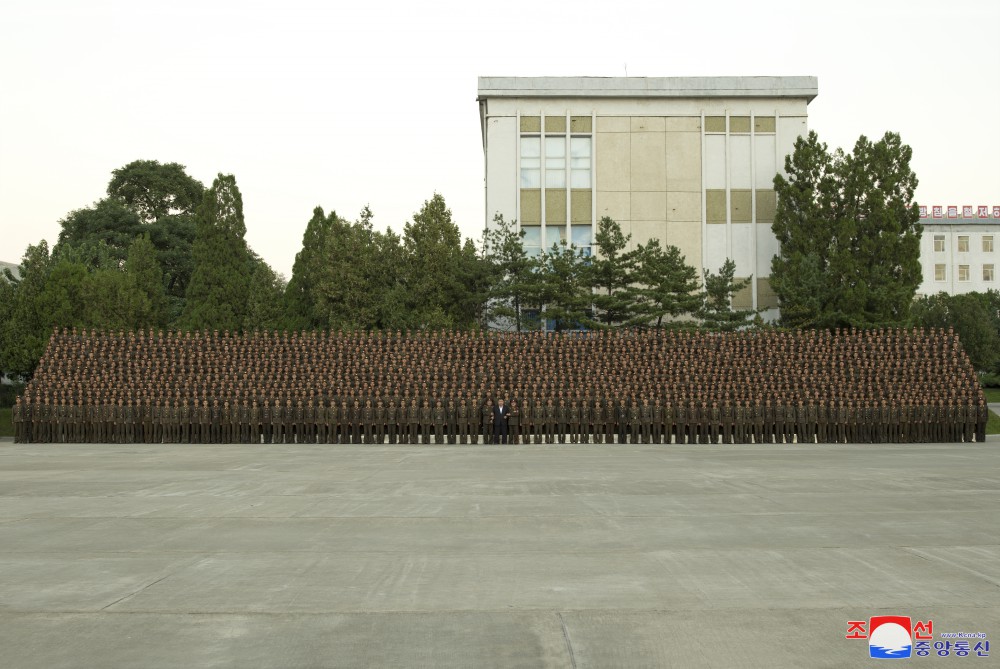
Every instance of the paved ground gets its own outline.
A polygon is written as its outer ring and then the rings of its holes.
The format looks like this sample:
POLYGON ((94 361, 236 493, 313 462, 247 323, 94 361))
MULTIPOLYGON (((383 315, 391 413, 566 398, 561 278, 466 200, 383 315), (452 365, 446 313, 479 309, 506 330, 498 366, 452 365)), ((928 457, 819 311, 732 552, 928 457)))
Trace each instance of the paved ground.
POLYGON ((327 447, 14 445, 0 442, 0 650, 3 667, 403 667, 869 667, 866 642, 845 640, 846 621, 887 613, 934 619, 936 631, 983 631, 1000 642, 1000 444, 891 446, 731 446, 327 447))

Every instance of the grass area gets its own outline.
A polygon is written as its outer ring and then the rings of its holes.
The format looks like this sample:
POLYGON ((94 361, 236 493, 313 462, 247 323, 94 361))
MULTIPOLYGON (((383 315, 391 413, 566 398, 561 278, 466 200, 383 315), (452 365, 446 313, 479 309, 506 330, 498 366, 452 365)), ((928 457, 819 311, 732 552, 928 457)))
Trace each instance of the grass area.
POLYGON ((1000 415, 990 410, 986 430, 986 434, 1000 434, 1000 415))
POLYGON ((987 402, 1000 402, 1000 388, 991 387, 987 388, 983 388, 984 394, 987 402))
POLYGON ((8 436, 11 437, 14 435, 12 423, 12 408, 0 408, 0 437, 8 436))

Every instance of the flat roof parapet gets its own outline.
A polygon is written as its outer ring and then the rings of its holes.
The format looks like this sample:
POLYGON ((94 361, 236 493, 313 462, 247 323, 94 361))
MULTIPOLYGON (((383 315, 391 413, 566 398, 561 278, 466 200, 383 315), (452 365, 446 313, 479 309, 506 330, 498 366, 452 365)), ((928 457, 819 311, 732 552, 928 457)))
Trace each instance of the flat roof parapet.
POLYGON ((500 77, 484 76, 478 78, 478 99, 505 97, 511 98, 530 97, 557 97, 658 98, 737 97, 760 98, 764 97, 805 98, 809 102, 818 95, 818 78, 813 76, 705 77, 500 77))

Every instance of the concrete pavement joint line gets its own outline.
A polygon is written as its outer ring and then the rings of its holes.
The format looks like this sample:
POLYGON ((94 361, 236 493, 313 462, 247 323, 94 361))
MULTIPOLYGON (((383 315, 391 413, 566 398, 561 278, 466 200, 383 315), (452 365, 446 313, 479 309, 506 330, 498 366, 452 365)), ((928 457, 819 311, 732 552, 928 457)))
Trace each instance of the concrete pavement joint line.
POLYGON ((1000 582, 989 576, 978 571, 945 559, 924 553, 915 547, 902 546, 902 550, 910 553, 933 564, 941 564, 961 570, 984 580, 997 588, 1000 588, 1000 582))
POLYGON ((571 667, 572 669, 576 669, 577 666, 574 651, 569 636, 568 630, 561 612, 556 612, 561 625, 562 632, 566 645, 569 656, 571 667))
POLYGON ((101 611, 103 611, 110 607, 123 601, 133 596, 162 581, 172 574, 167 574, 156 580, 114 601, 103 607, 102 607, 101 611))

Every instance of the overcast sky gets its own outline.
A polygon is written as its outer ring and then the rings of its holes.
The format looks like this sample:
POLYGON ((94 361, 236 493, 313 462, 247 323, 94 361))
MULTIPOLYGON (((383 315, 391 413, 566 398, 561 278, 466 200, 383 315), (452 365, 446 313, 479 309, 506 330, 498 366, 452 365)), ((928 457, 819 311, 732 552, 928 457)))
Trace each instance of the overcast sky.
POLYGON ((435 191, 444 195, 464 235, 478 237, 484 221, 483 162, 476 96, 478 75, 563 76, 638 76, 813 75, 819 78, 819 95, 809 106, 809 124, 829 145, 850 148, 861 133, 877 139, 887 130, 898 131, 914 151, 913 167, 919 179, 918 201, 924 204, 1000 205, 1000 4, 996 0, 788 2, 726 2, 698 3, 599 1, 410 2, 256 1, 35 0, 0 4, 0 260, 18 261, 29 243, 57 239, 60 218, 103 197, 112 170, 139 158, 180 163, 208 186, 218 172, 234 174, 243 196, 249 244, 278 271, 288 276, 306 224, 316 204, 352 219, 368 203, 376 225, 402 231, 403 225, 435 191))

